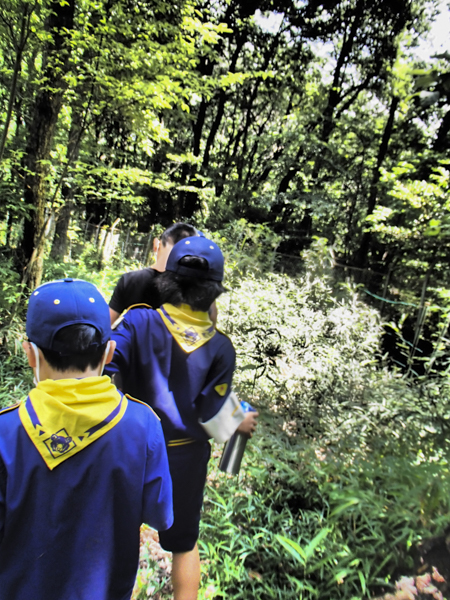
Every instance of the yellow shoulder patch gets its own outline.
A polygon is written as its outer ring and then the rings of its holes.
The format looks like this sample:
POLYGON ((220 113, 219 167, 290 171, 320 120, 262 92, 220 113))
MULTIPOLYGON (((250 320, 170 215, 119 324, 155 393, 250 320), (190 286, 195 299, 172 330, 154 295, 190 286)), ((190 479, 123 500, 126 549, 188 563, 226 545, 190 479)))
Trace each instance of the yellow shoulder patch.
POLYGON ((228 389, 228 384, 226 383, 225 383, 217 385, 214 389, 221 397, 225 396, 226 393, 228 389))

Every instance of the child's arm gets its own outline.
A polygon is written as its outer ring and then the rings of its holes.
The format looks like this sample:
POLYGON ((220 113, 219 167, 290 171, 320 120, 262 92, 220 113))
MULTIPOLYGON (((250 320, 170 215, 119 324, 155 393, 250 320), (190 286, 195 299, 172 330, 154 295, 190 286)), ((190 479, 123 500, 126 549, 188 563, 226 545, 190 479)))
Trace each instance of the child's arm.
POLYGON ((120 375, 128 372, 131 363, 133 359, 133 353, 135 342, 136 344, 135 337, 136 329, 130 317, 127 315, 120 323, 117 328, 113 329, 111 339, 116 342, 116 347, 112 361, 105 367, 105 373, 113 378, 114 376, 118 376, 117 381, 120 379, 120 375))
POLYGON ((149 416, 148 442, 146 468, 144 484, 142 516, 140 520, 156 530, 163 531, 171 527, 173 520, 172 491, 172 482, 169 470, 166 447, 161 425, 158 418, 153 412, 149 416))
POLYGON ((6 469, 1 458, 0 461, 0 544, 3 539, 5 522, 6 510, 6 469))
POLYGON ((240 402, 235 393, 231 392, 226 398, 222 405, 216 414, 204 421, 201 420, 200 423, 209 436, 219 443, 227 441, 236 430, 245 420, 245 414, 241 407, 240 402))
POLYGON ((251 417, 243 411, 241 404, 235 393, 230 390, 235 363, 235 351, 227 337, 227 341, 223 346, 220 354, 212 366, 200 398, 200 424, 209 436, 219 443, 227 441, 239 427, 242 433, 249 435, 255 430, 258 413, 253 412, 251 417))

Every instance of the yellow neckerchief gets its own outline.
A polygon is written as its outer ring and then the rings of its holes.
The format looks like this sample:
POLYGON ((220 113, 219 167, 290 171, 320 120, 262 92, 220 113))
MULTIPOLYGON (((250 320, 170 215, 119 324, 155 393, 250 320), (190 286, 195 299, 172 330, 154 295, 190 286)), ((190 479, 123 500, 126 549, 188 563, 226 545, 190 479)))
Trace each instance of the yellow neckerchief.
POLYGON ((124 415, 128 400, 120 394, 107 376, 98 376, 78 379, 45 380, 38 383, 37 387, 30 391, 28 398, 19 406, 19 415, 24 428, 51 471, 62 462, 85 448, 115 426, 124 415))
POLYGON ((176 307, 170 304, 164 304, 157 311, 161 316, 168 330, 180 346, 185 352, 189 353, 197 349, 210 340, 216 333, 214 326, 207 312, 199 311, 194 311, 186 304, 176 307))

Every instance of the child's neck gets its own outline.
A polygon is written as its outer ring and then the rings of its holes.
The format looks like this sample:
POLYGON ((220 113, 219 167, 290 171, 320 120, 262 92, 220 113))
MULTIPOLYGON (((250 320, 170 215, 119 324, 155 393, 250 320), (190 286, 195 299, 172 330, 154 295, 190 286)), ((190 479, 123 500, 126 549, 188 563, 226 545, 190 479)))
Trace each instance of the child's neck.
POLYGON ((89 377, 95 377, 100 375, 100 368, 98 367, 95 369, 90 369, 90 368, 85 371, 72 370, 64 371, 58 371, 50 367, 50 365, 41 363, 39 377, 40 381, 44 381, 46 379, 56 380, 67 379, 81 379, 89 377))

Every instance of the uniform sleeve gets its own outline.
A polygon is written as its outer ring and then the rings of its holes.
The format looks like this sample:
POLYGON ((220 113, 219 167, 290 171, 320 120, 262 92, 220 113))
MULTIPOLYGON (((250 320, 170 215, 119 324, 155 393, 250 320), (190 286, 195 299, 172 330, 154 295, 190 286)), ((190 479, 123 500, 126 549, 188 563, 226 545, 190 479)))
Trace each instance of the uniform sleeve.
POLYGON ((154 310, 142 308, 135 308, 127 313, 116 329, 112 331, 111 339, 116 342, 116 346, 112 362, 105 366, 105 374, 112 376, 120 372, 119 388, 124 392, 155 407, 157 405, 155 397, 161 388, 167 389, 167 366, 164 371, 156 358, 160 355, 158 344, 164 346, 164 340, 157 335, 152 337, 153 323, 151 317, 157 314, 154 310))
POLYGON ((235 352, 231 343, 226 337, 226 343, 218 359, 213 364, 206 384, 202 392, 200 400, 200 424, 210 437, 221 443, 228 440, 245 417, 238 398, 231 389, 232 380, 235 364, 235 352))
POLYGON ((134 338, 134 329, 129 322, 128 315, 116 329, 112 330, 111 339, 117 343, 112 362, 105 366, 105 373, 110 376, 117 373, 127 374, 132 357, 134 338))
POLYGON ((0 459, 0 544, 3 539, 4 533, 5 520, 6 508, 6 470, 4 465, 3 460, 0 459))
POLYGON ((126 295, 126 279, 124 273, 120 278, 113 292, 113 294, 109 303, 110 308, 117 312, 121 314, 128 306, 126 295))
POLYGON ((156 416, 150 413, 149 441, 148 441, 143 503, 142 516, 142 522, 159 531, 163 531, 171 527, 173 520, 172 487, 171 477, 169 471, 168 461, 166 447, 160 423, 156 416))

